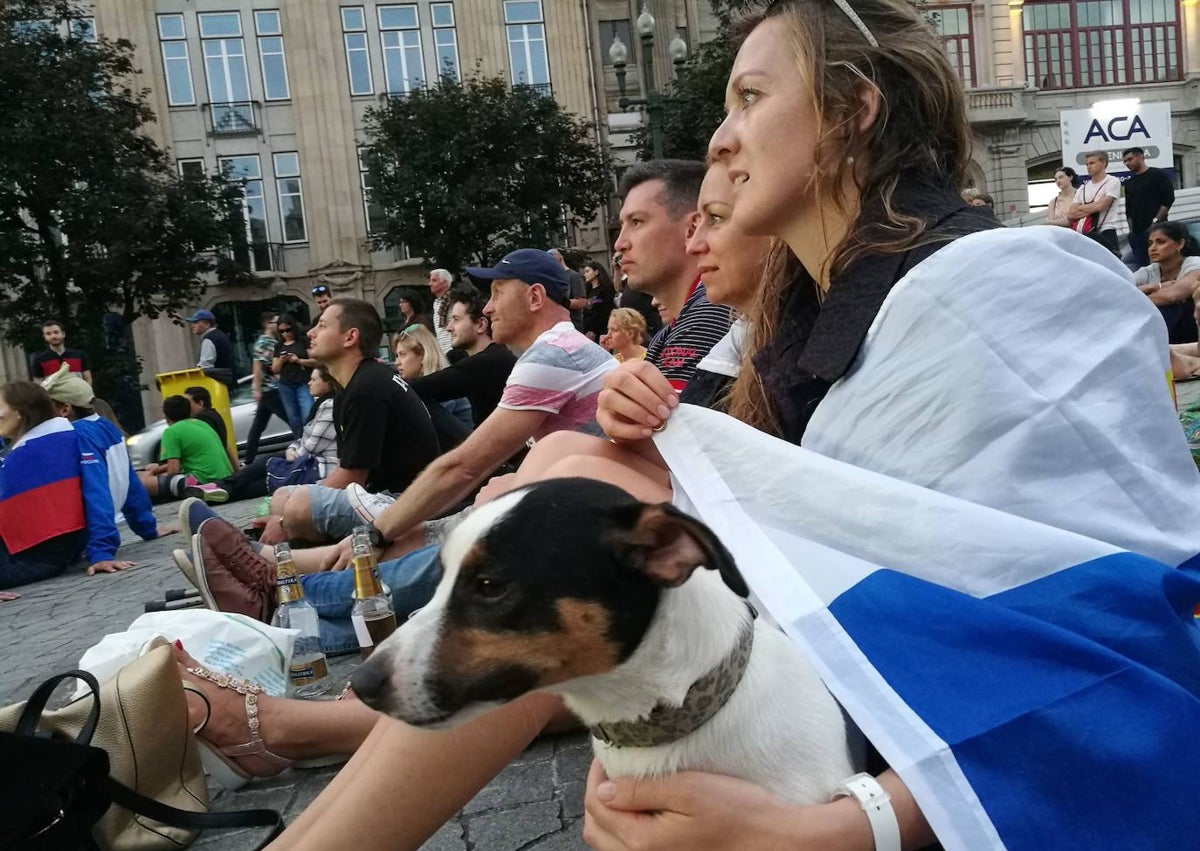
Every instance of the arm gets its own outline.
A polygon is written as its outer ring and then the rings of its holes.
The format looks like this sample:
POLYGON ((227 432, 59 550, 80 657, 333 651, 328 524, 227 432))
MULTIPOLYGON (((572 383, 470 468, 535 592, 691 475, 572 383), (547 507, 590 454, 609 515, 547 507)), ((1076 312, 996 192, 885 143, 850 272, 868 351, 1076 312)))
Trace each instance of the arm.
POLYGON ((182 473, 181 462, 180 458, 171 458, 166 460, 165 464, 166 468, 165 473, 171 475, 178 475, 182 473))
POLYGON ((214 367, 216 359, 216 351, 215 346, 209 339, 202 340, 198 362, 198 367, 202 369, 208 369, 214 367))
POLYGON ((375 522, 384 540, 395 540, 413 529, 419 523, 451 507, 463 499, 498 466, 520 449, 542 424, 548 413, 536 410, 519 411, 497 408, 460 446, 433 461, 404 492, 375 522))
POLYGON ((1096 213, 1102 213, 1110 207, 1115 200, 1114 196, 1101 192, 1096 200, 1090 203, 1082 203, 1078 201, 1072 203, 1068 211, 1068 218, 1073 219, 1078 219, 1096 213))
POLYGON ((1193 293, 1200 281, 1200 270, 1193 270, 1181 276, 1174 281, 1161 282, 1156 288, 1149 289, 1147 293, 1152 303, 1159 306, 1175 304, 1186 301, 1193 293))
POLYGON ((416 378, 408 382, 410 388, 418 394, 425 402, 441 402, 466 396, 473 385, 474 366, 469 357, 456 364, 432 374, 416 378))
POLYGON ((87 530, 87 542, 85 548, 85 556, 89 564, 111 561, 120 545, 120 535, 115 522, 116 513, 109 484, 107 467, 95 453, 90 453, 91 460, 81 460, 80 471, 87 530))
POLYGON ((90 369, 85 369, 82 374, 84 379, 89 385, 93 385, 93 381, 92 374, 90 369))
POLYGON ((1060 199, 1056 197, 1050 201, 1047 213, 1047 224, 1059 226, 1068 226, 1070 220, 1059 204, 1060 199))
POLYGON ((255 401, 260 401, 262 394, 262 377, 263 363, 258 358, 254 358, 252 365, 252 376, 253 394, 255 401))

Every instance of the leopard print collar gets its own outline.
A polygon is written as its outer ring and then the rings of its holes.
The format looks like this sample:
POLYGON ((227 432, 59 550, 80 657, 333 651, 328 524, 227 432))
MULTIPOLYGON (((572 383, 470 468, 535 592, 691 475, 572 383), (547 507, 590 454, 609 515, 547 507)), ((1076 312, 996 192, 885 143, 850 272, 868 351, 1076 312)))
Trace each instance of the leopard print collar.
POLYGON ((728 655, 713 668, 693 683, 680 706, 657 705, 646 718, 599 724, 590 727, 590 733, 596 739, 618 748, 653 747, 671 744, 693 733, 705 724, 724 706, 739 684, 749 661, 753 644, 755 611, 751 606, 751 617, 743 626, 736 643, 728 655))

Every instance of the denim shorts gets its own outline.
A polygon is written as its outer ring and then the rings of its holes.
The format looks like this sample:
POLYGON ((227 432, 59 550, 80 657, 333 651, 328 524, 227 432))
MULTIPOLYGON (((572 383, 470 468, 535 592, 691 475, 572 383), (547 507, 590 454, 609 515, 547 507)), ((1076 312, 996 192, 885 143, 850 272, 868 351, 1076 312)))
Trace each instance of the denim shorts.
POLYGON ((311 522, 314 529, 320 534, 331 539, 339 540, 349 535, 355 527, 363 524, 351 505, 347 492, 343 489, 331 488, 317 484, 307 486, 310 503, 311 522))

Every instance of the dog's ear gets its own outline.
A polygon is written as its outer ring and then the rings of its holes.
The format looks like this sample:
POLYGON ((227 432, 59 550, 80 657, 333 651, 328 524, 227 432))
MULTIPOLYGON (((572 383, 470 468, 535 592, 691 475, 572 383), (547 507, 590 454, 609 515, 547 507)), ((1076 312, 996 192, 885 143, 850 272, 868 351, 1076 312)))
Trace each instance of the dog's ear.
POLYGON ((707 526, 681 512, 669 503, 656 505, 640 504, 626 509, 619 534, 621 546, 632 556, 631 562, 651 580, 664 587, 675 587, 684 583, 699 566, 717 570, 728 587, 743 598, 748 597, 749 590, 730 553, 707 526))

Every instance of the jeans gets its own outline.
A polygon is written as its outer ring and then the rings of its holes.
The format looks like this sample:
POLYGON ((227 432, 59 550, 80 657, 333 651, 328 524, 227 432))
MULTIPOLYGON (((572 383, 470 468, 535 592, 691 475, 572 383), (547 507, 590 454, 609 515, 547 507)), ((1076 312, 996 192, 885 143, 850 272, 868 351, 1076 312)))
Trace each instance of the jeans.
POLYGON ((307 384, 291 385, 280 382, 277 389, 284 408, 286 412, 286 419, 293 432, 294 437, 299 438, 314 402, 307 384))
POLYGON ((16 554, 11 554, 4 541, 0 538, 0 590, 18 587, 58 576, 69 566, 77 561, 86 541, 86 530, 80 530, 56 537, 16 554))
MULTIPOLYGON (((303 574, 300 578, 305 595, 318 612, 321 644, 325 653, 332 655, 358 652, 359 646, 350 617, 353 604, 354 571, 348 570, 303 574)), ((402 624, 411 613, 425 605, 431 599, 442 574, 439 546, 426 547, 398 558, 379 563, 379 573, 382 581, 389 586, 398 624, 402 624)))
POLYGON ((1128 240, 1137 268, 1147 266, 1150 262, 1148 252, 1148 242, 1149 228, 1137 231, 1131 230, 1128 235, 1128 240))
POLYGON ((274 388, 262 392, 248 436, 245 463, 251 464, 257 455, 260 438, 273 414, 286 421, 287 417, 279 392, 274 388))

